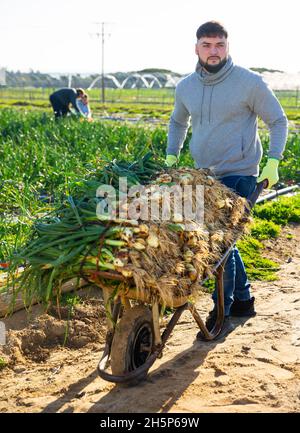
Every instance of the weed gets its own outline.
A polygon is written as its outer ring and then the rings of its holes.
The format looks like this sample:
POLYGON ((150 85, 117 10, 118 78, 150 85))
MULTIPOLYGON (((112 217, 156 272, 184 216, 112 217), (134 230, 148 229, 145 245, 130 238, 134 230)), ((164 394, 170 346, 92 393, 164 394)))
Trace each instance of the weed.
POLYGON ((63 293, 61 299, 61 304, 67 306, 68 308, 68 315, 66 323, 65 331, 64 335, 63 346, 65 346, 68 338, 69 332, 70 321, 72 317, 74 311, 74 307, 80 303, 81 301, 80 297, 75 294, 71 293, 63 293))
POLYGON ((255 238, 259 240, 267 239, 271 238, 275 238, 279 236, 281 229, 281 227, 277 224, 276 224, 272 221, 262 220, 257 218, 254 221, 251 225, 250 228, 251 235, 255 238))
POLYGON ((258 205, 254 209, 254 215, 258 218, 274 222, 275 224, 284 225, 292 222, 299 223, 300 221, 300 194, 298 193, 297 195, 290 197, 279 197, 276 201, 268 202, 258 205))
POLYGON ((264 280, 269 281, 276 280, 277 276, 273 273, 279 270, 279 265, 273 261, 265 258, 261 255, 261 251, 262 251, 264 247, 262 243, 256 239, 250 236, 246 236, 245 238, 238 241, 237 245, 245 266, 248 276, 250 280, 264 280))
POLYGON ((0 356, 0 371, 6 367, 7 366, 7 362, 2 358, 0 356))

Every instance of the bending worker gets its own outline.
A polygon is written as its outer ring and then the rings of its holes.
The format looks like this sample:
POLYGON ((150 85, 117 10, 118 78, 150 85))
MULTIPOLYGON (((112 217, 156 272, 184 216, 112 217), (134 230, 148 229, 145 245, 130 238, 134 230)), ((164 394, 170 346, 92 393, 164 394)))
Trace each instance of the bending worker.
MULTIPOLYGON (((228 33, 220 23, 211 21, 200 26, 196 33, 197 40, 195 50, 199 60, 195 71, 180 81, 176 88, 175 107, 170 119, 168 137, 166 165, 173 166, 177 161, 187 133, 190 117, 192 125, 192 136, 189 147, 197 168, 209 168, 226 185, 243 197, 249 196, 254 190, 257 181, 267 179, 270 188, 278 181, 278 166, 286 143, 288 122, 280 103, 259 74, 234 64, 229 54, 228 33), (262 148, 257 129, 257 116, 259 116, 269 128, 270 140, 267 163, 258 179, 260 161, 262 157, 262 148)), ((255 298, 251 296, 249 283, 242 259, 237 248, 234 247, 228 258, 224 272, 225 326, 229 316, 237 316, 250 317, 255 315, 254 302, 255 298)), ((209 314, 206 323, 209 330, 213 328, 217 315, 216 301, 217 301, 216 289, 213 294, 214 308, 209 314)))
POLYGON ((50 95, 50 101, 56 118, 63 117, 72 112, 71 111, 70 106, 74 109, 77 115, 82 116, 89 118, 90 116, 90 111, 88 105, 87 95, 85 93, 83 89, 79 88, 76 89, 72 88, 61 88, 50 95))

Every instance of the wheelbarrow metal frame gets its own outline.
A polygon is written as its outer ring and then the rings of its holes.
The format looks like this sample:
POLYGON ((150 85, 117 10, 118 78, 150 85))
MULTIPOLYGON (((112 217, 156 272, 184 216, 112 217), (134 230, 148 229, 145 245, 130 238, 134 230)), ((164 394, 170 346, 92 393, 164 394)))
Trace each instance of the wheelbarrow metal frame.
MULTIPOLYGON (((161 354, 169 337, 184 311, 189 310, 194 318, 202 333, 204 341, 210 341, 214 340, 218 337, 222 330, 225 315, 224 302, 224 295, 223 276, 224 270, 228 257, 238 239, 236 239, 228 249, 213 269, 213 273, 216 279, 217 301, 217 317, 213 329, 209 331, 200 316, 194 304, 188 301, 182 305, 177 307, 161 336, 161 343, 154 346, 154 350, 144 364, 134 370, 122 375, 115 375, 111 374, 106 371, 108 366, 112 343, 114 335, 114 327, 110 327, 107 333, 105 347, 101 358, 98 365, 98 372, 100 377, 105 380, 116 383, 127 383, 140 380, 144 378, 150 368, 161 354)), ((259 195, 266 186, 268 182, 264 181, 257 184, 255 189, 248 199, 249 205, 247 211, 249 214, 259 195)), ((119 296, 114 304, 112 314, 112 322, 117 323, 121 308, 121 301, 119 296)), ((158 340, 157 329, 154 331, 156 344, 158 340)), ((202 284, 209 278, 203 280, 202 284)))

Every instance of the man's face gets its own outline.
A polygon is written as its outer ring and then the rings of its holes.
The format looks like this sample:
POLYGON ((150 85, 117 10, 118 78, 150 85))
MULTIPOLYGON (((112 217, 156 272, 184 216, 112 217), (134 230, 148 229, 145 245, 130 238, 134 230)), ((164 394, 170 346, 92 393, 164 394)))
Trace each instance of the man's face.
POLYGON ((211 66, 216 66, 228 57, 228 48, 229 48, 227 40, 224 35, 223 37, 218 36, 215 37, 201 37, 197 42, 195 46, 195 52, 202 64, 213 65, 211 66))

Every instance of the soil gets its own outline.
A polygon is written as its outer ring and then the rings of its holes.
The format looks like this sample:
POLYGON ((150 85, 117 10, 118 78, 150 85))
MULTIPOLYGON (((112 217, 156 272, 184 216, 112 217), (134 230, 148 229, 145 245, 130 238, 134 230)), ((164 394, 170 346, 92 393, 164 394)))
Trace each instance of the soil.
MULTIPOLYGON (((97 367, 104 345, 106 330, 106 319, 100 290, 91 290, 82 302, 75 305, 71 319, 67 308, 53 309, 46 314, 40 305, 33 307, 30 315, 25 311, 19 311, 9 318, 2 319, 6 326, 6 345, 0 347, 0 357, 7 365, 0 368, 0 412, 74 412, 123 413, 142 412, 146 413, 173 412, 197 413, 206 412, 299 412, 300 402, 300 226, 290 226, 283 230, 279 239, 266 241, 266 256, 280 264, 277 280, 272 282, 253 282, 252 287, 257 315, 251 318, 231 318, 234 329, 227 335, 214 342, 203 342, 196 340, 197 326, 189 312, 185 312, 176 326, 163 352, 163 356, 154 363, 146 380, 133 387, 125 387, 104 381, 98 376, 97 367)), ((209 293, 203 293, 197 303, 198 311, 204 319, 212 304, 209 293)))

